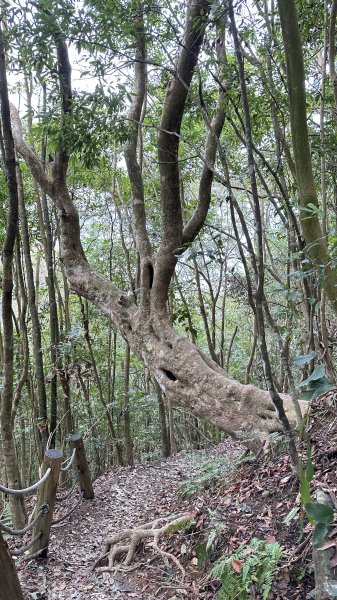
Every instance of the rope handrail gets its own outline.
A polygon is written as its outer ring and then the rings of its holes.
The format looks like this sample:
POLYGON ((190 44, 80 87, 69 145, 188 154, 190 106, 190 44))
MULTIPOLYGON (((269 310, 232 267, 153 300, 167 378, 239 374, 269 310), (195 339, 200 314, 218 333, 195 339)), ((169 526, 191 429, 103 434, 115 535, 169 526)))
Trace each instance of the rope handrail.
POLYGON ((33 529, 33 528, 39 520, 41 516, 47 514, 48 510, 48 505, 47 503, 42 506, 41 507, 33 521, 22 529, 16 530, 9 527, 2 522, 0 520, 0 529, 6 533, 7 533, 13 536, 22 536, 28 532, 33 529))
MULTIPOLYGON (((71 486, 74 482, 74 475, 72 472, 71 475, 65 479, 66 480, 58 484, 58 490, 63 491, 68 487, 68 484, 71 484, 71 486)), ((77 481, 76 482, 77 484, 77 481)))
POLYGON ((57 519, 52 522, 52 526, 53 526, 60 523, 70 516, 77 508, 81 503, 83 500, 84 495, 82 491, 78 500, 70 510, 68 511, 63 515, 57 519))
POLYGON ((24 495, 29 493, 35 490, 40 487, 41 484, 45 482, 48 478, 51 472, 51 468, 49 467, 46 471, 42 478, 34 484, 29 487, 21 489, 16 489, 8 488, 0 484, 0 492, 11 495, 24 495))
POLYGON ((42 535, 42 532, 39 532, 28 544, 20 548, 16 549, 15 548, 11 550, 11 553, 15 556, 19 556, 23 554, 31 548, 37 541, 42 535))
POLYGON ((74 448, 72 453, 69 459, 68 459, 61 464, 67 463, 66 466, 62 467, 61 466, 61 471, 65 472, 69 470, 72 465, 73 464, 76 453, 76 448, 74 448))
POLYGON ((56 498, 55 498, 57 502, 61 502, 64 501, 70 497, 73 493, 76 487, 77 483, 76 481, 75 481, 69 491, 62 496, 56 496, 56 498))

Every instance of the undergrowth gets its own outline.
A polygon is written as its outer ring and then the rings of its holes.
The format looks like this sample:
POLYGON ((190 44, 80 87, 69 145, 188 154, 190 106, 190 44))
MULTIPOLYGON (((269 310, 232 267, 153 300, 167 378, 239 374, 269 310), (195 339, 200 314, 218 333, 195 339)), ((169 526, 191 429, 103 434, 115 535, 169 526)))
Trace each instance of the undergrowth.
POLYGON ((282 547, 277 543, 269 543, 253 538, 248 545, 242 545, 230 556, 222 556, 213 566, 209 575, 210 579, 216 579, 220 581, 221 587, 216 596, 216 600, 247 600, 255 596, 255 592, 261 593, 263 600, 267 600, 270 591, 277 571, 277 566, 282 554, 282 547))
POLYGON ((179 492, 183 498, 192 496, 202 490, 215 486, 218 482, 223 481, 223 478, 234 469, 236 465, 233 461, 229 461, 224 458, 212 459, 212 460, 201 457, 196 457, 193 462, 193 468, 198 471, 198 475, 182 483, 179 488, 179 492))

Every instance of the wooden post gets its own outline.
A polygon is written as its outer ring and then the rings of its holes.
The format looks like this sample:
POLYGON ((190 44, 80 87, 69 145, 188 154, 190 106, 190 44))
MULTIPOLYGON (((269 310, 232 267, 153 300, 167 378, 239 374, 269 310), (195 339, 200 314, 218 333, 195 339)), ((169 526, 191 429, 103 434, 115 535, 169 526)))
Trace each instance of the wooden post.
POLYGON ((94 499, 94 493, 92 485, 91 476, 87 460, 84 446, 82 436, 80 433, 75 433, 69 438, 73 448, 76 448, 75 463, 77 468, 79 483, 85 499, 94 499))
POLYGON ((24 600, 23 594, 21 590, 19 579, 16 571, 15 566, 6 542, 3 538, 1 531, 0 532, 0 600, 24 600))
POLYGON ((50 466, 51 470, 52 470, 47 480, 39 488, 36 508, 37 512, 43 505, 48 504, 48 511, 37 523, 33 529, 32 534, 32 539, 41 532, 42 534, 30 550, 30 555, 43 550, 39 556, 47 557, 50 533, 52 523, 55 501, 63 455, 62 451, 54 449, 50 449, 46 451, 42 468, 42 476, 50 466))

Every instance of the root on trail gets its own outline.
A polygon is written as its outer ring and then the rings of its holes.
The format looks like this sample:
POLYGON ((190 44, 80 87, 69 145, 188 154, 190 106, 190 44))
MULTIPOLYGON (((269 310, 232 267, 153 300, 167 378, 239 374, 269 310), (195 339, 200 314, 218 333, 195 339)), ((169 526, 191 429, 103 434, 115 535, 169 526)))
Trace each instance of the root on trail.
POLYGON ((92 568, 101 571, 115 572, 121 569, 130 569, 137 568, 138 565, 131 567, 133 561, 138 548, 143 543, 150 542, 148 545, 159 555, 173 562, 181 572, 184 579, 185 575, 185 569, 177 558, 172 554, 161 549, 158 544, 160 539, 165 535, 188 529, 194 524, 194 520, 188 513, 179 517, 172 519, 172 516, 168 517, 162 517, 150 522, 131 529, 125 529, 108 538, 107 538, 103 552, 92 568))

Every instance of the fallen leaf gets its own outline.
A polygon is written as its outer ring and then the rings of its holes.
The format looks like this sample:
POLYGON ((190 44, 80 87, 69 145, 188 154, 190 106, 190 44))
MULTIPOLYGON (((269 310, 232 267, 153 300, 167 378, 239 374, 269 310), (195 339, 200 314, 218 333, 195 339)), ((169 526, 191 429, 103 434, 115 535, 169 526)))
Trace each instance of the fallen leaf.
POLYGON ((239 560, 235 559, 232 562, 232 566, 235 572, 240 573, 242 569, 242 564, 239 560))

